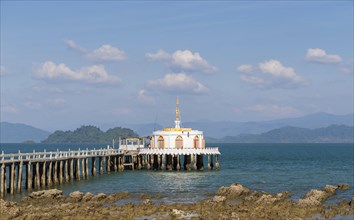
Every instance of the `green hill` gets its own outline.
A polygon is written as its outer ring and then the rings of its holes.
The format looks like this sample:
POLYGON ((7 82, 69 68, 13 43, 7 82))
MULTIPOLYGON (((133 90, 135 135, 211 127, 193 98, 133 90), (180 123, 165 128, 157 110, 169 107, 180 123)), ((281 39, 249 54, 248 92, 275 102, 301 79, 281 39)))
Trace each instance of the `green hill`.
POLYGON ((102 143, 106 144, 112 142, 112 139, 116 139, 123 136, 139 136, 132 129, 118 127, 110 129, 105 132, 101 131, 98 127, 92 126, 83 126, 73 131, 61 131, 59 130, 50 135, 47 139, 42 141, 42 143, 63 143, 61 144, 68 143, 102 143))

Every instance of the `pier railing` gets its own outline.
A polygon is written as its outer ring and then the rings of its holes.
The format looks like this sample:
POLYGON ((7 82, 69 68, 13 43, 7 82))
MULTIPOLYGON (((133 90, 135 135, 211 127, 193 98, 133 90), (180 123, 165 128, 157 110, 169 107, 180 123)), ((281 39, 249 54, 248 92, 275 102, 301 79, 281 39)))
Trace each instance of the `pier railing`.
POLYGON ((83 150, 77 149, 79 150, 58 151, 60 150, 47 152, 45 150, 42 152, 36 152, 34 151, 30 153, 22 153, 19 151, 18 153, 4 154, 4 151, 0 156, 0 165, 4 163, 5 164, 23 161, 23 162, 32 161, 34 162, 48 160, 66 159, 87 158, 101 156, 109 156, 123 153, 118 149, 109 148, 105 149, 104 147, 100 149, 94 149, 88 150, 90 149, 83 150))
POLYGON ((157 148, 152 149, 148 148, 144 148, 139 150, 139 154, 143 154, 152 155, 156 154, 161 155, 191 155, 195 154, 200 155, 200 154, 207 155, 220 155, 220 153, 218 147, 208 147, 206 148, 198 148, 178 149, 174 148, 156 149, 157 148))

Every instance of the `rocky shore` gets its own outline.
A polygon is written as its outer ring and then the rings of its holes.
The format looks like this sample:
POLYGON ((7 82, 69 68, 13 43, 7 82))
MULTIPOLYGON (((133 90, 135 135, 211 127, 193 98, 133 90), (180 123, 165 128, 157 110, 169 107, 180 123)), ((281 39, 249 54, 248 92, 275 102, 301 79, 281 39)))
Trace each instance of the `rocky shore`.
POLYGON ((0 199, 0 215, 1 219, 317 219, 331 218, 347 216, 349 218, 354 215, 354 197, 349 201, 343 201, 337 204, 328 205, 323 203, 327 198, 335 194, 337 190, 345 190, 349 188, 349 184, 337 184, 339 186, 327 185, 322 189, 315 189, 311 190, 302 198, 296 201, 291 200, 289 191, 275 194, 264 192, 254 191, 239 184, 234 184, 228 187, 221 187, 213 197, 193 204, 173 204, 155 203, 151 200, 159 198, 152 198, 146 195, 141 195, 141 202, 137 203, 125 203, 119 204, 119 201, 131 198, 131 195, 127 193, 117 193, 108 195, 101 193, 94 195, 91 193, 73 192, 68 196, 64 196, 62 191, 55 189, 33 192, 27 197, 22 198, 18 203, 6 201, 0 199))

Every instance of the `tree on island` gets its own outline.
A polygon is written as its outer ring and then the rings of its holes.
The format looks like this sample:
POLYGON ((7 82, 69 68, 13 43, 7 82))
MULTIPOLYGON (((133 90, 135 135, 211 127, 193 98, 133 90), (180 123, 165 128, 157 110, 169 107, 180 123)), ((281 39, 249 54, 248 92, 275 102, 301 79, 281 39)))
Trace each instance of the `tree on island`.
POLYGON ((108 130, 104 132, 97 127, 89 125, 90 126, 83 126, 73 131, 61 131, 59 130, 50 135, 47 139, 42 141, 42 143, 63 143, 61 144, 68 143, 92 143, 103 144, 111 143, 113 139, 116 139, 123 136, 127 137, 138 136, 134 131, 128 128, 116 127, 108 130))

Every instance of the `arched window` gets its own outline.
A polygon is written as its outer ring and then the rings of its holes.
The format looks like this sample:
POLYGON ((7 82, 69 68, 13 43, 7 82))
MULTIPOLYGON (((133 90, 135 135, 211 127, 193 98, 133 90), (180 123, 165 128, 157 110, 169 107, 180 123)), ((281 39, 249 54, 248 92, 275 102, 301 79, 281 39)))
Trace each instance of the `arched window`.
POLYGON ((196 148, 194 149, 199 148, 199 137, 196 135, 193 140, 193 147, 196 148))
POLYGON ((159 136, 158 141, 158 147, 159 149, 163 149, 164 147, 164 138, 161 136, 159 136))
POLYGON ((183 139, 180 135, 176 137, 175 144, 176 149, 183 149, 183 139))

